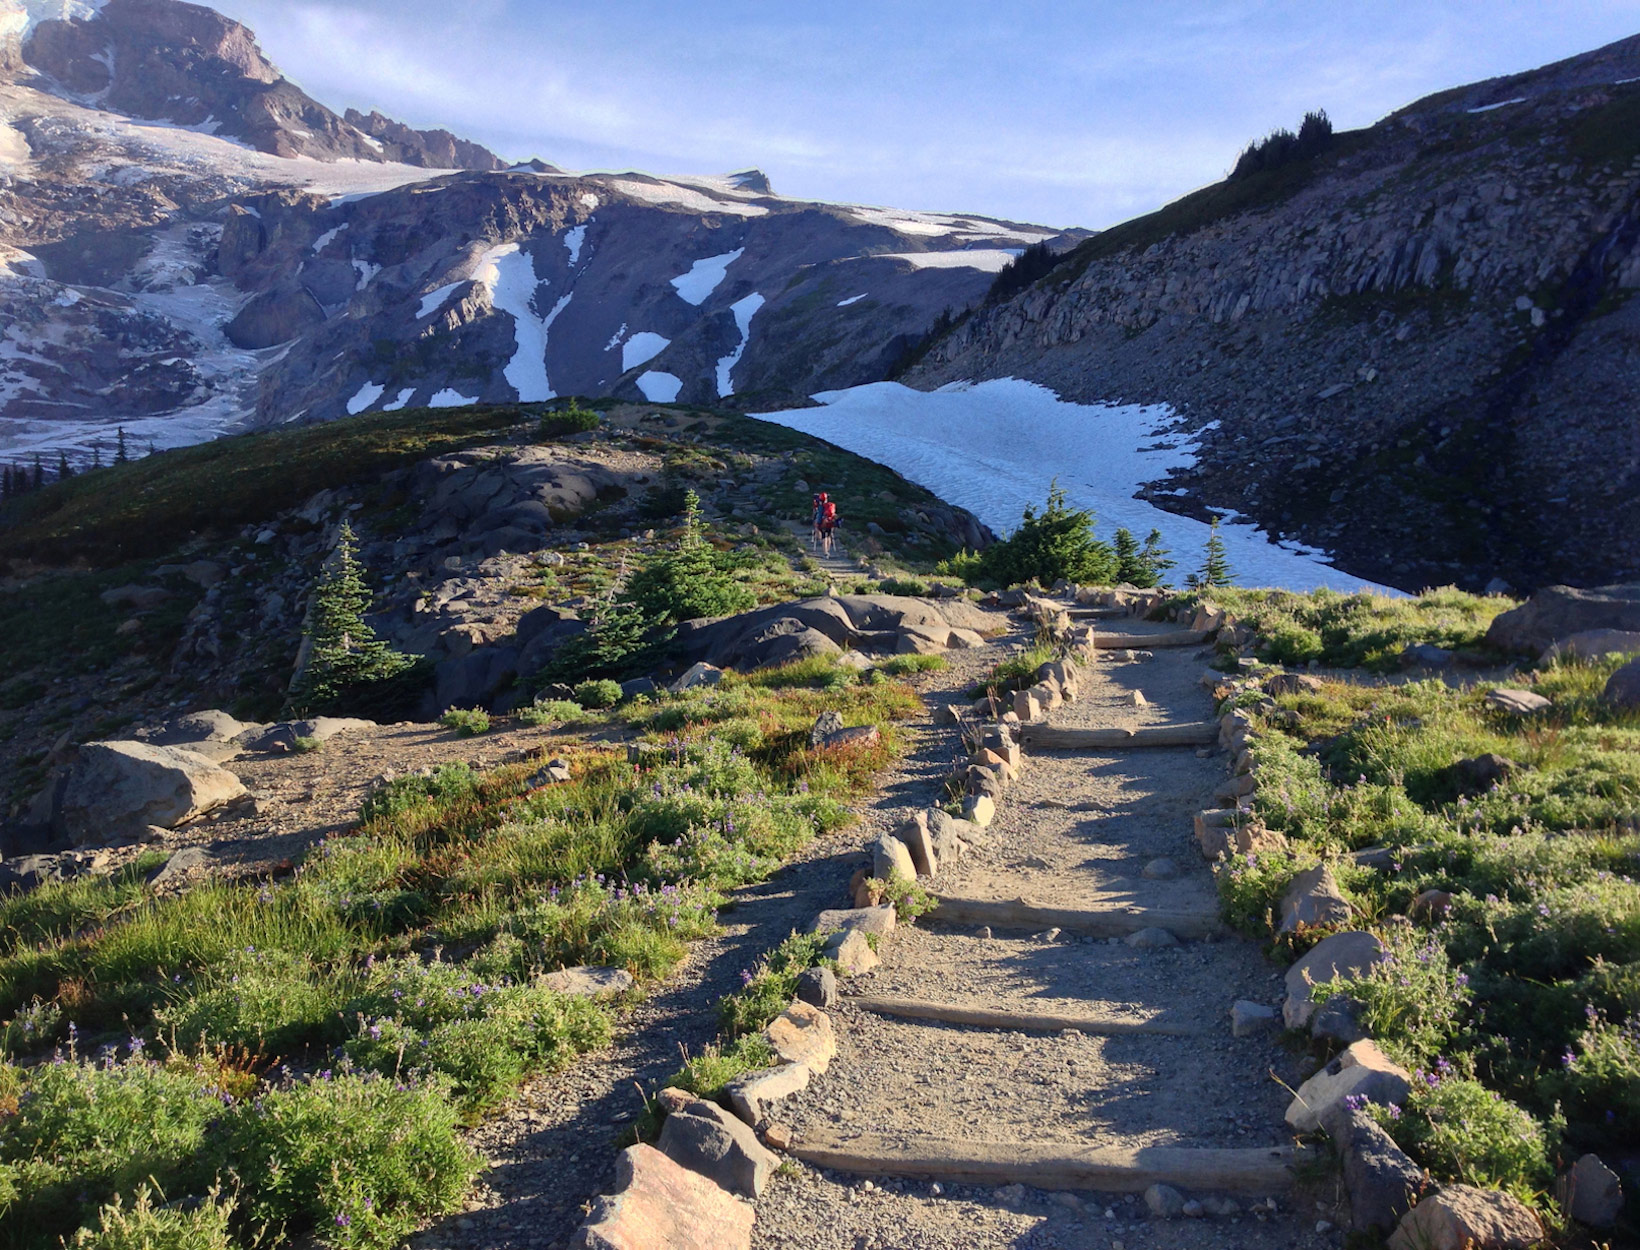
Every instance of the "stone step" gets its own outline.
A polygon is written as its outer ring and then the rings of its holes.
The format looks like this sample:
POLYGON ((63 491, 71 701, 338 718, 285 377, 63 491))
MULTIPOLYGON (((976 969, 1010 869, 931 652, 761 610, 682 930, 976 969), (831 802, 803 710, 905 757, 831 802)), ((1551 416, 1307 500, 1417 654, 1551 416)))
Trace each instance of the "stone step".
POLYGON ((1053 928, 1100 937, 1120 937, 1150 928, 1166 929, 1179 939, 1219 936, 1228 932, 1216 911, 1128 907, 1091 909, 1048 906, 1022 899, 1007 900, 985 899, 936 893, 937 907, 928 918, 947 924, 986 925, 1003 928, 1046 929, 1053 928))
POLYGON ((1197 1024, 1167 1021, 1158 1016, 1145 1019, 1121 1018, 1084 1013, 1049 1013, 979 1007, 879 995, 849 996, 845 1001, 874 1014, 980 1028, 1027 1032, 1056 1032, 1073 1029, 1089 1035, 1117 1036, 1135 1034, 1150 1034, 1176 1036, 1202 1036, 1206 1031, 1197 1024))
POLYGON ((1293 1182, 1293 1169, 1304 1155, 1290 1146, 1247 1148, 1130 1147, 1081 1145, 1075 1142, 971 1141, 906 1134, 841 1133, 829 1130, 805 1132, 788 1153, 812 1165, 855 1174, 989 1185, 1025 1184, 1046 1190, 1088 1190, 1102 1192, 1140 1192, 1154 1184, 1169 1184, 1193 1193, 1230 1192, 1263 1196, 1287 1189, 1293 1182))
POLYGON ((1219 730, 1218 723, 1189 722, 1125 728, 1063 728, 1041 723, 1027 723, 1021 727, 1021 744, 1029 750, 1100 750, 1144 748, 1210 746, 1216 742, 1219 730))
POLYGON ((1176 630, 1147 634, 1095 634, 1091 640, 1091 646, 1097 649, 1116 649, 1145 650, 1160 648, 1195 646, 1206 642, 1211 636, 1211 630, 1176 630))

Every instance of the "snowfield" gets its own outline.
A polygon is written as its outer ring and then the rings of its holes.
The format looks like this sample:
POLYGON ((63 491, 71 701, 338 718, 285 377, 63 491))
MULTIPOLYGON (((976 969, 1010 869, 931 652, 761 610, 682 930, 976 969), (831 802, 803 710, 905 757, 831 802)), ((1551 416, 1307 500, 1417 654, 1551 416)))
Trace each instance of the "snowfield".
POLYGON ((909 263, 914 269, 967 267, 996 274, 1021 253, 1019 249, 972 249, 965 250, 875 254, 871 259, 899 260, 909 263))
POLYGON ((732 371, 741 359, 749 343, 752 318, 765 302, 763 295, 754 292, 733 304, 731 308, 740 336, 739 342, 733 351, 717 362, 716 373, 717 390, 720 397, 727 397, 733 394, 732 371))
POLYGON ((700 306, 725 279, 727 268, 743 255, 744 247, 730 252, 694 261, 689 271, 672 279, 671 284, 684 301, 695 306, 700 306))
POLYGON ((675 401, 682 388, 682 380, 672 374, 659 371, 649 371, 636 378, 636 384, 647 400, 654 403, 670 403, 675 401))
POLYGON ((648 362, 667 348, 670 344, 670 340, 658 334, 646 331, 633 334, 622 345, 622 373, 626 372, 648 362))
MULTIPOLYGON (((887 382, 816 394, 821 407, 750 415, 811 434, 890 467, 949 502, 967 508, 1001 535, 1016 529, 1025 506, 1041 506, 1055 478, 1073 504, 1095 512, 1098 535, 1108 541, 1118 527, 1127 527, 1140 541, 1155 527, 1176 560, 1175 581, 1199 566, 1209 527, 1197 520, 1167 512, 1133 495, 1140 486, 1194 463, 1194 444, 1167 406, 1069 404, 1041 385, 1010 378, 977 383, 955 383, 930 393, 887 382)), ((1278 544, 1248 523, 1232 522, 1220 525, 1232 569, 1240 585, 1387 590, 1328 566, 1324 553, 1295 544, 1278 544)), ((849 501, 839 501, 846 531, 849 501)))

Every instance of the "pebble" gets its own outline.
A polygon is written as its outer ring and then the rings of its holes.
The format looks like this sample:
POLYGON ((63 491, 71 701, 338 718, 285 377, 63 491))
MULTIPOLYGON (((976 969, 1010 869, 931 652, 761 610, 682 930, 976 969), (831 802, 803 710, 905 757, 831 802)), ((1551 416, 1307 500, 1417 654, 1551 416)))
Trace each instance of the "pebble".
POLYGON ((978 937, 982 939, 988 940, 992 938, 992 930, 990 926, 982 926, 978 933, 978 937))

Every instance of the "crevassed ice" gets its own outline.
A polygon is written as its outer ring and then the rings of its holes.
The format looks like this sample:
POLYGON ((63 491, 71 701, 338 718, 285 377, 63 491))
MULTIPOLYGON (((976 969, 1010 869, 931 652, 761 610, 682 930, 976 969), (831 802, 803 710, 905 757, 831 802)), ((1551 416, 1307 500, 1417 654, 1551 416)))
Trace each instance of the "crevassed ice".
MULTIPOLYGON (((1040 507, 1055 479, 1073 504, 1094 511, 1099 535, 1108 541, 1116 528, 1126 527, 1140 540, 1157 528, 1176 563, 1175 582, 1200 566, 1209 526, 1201 521, 1167 512, 1134 495, 1140 486, 1195 463, 1194 437, 1177 429, 1177 417, 1168 406, 1069 404, 1041 385, 1009 378, 977 383, 955 383, 929 393, 886 382, 815 394, 822 407, 751 415, 810 433, 888 466, 950 502, 968 508, 1000 534, 1014 530, 1026 505, 1040 507)), ((1221 525, 1232 569, 1241 584, 1315 588, 1386 590, 1329 566, 1323 553, 1294 544, 1278 544, 1248 523, 1221 525)))
POLYGON ((763 295, 753 292, 730 307, 741 337, 734 351, 717 361, 716 376, 719 397, 727 397, 733 393, 732 370, 740 361, 749 343, 752 318, 765 302, 763 295))

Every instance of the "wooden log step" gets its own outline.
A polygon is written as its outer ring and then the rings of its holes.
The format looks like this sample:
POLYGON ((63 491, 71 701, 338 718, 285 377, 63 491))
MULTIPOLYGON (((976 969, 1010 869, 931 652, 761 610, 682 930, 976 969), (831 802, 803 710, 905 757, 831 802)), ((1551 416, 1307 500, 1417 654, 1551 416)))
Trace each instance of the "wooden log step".
POLYGON ((1180 939, 1222 935, 1226 931, 1216 911, 1188 911, 1134 907, 1104 908, 1096 910, 1039 905, 1023 899, 994 900, 935 894, 938 906, 930 918, 943 923, 1031 929, 1056 928, 1093 936, 1120 937, 1148 928, 1164 928, 1180 939))
POLYGON ((1172 724, 1127 728, 1093 729, 1065 728, 1039 723, 1027 723, 1021 727, 1021 742, 1025 747, 1038 750, 1117 749, 1211 745, 1217 741, 1218 725, 1212 722, 1172 724))
POLYGON ((1170 1184, 1191 1193, 1222 1192, 1264 1195, 1286 1190, 1293 1183, 1293 1168, 1303 1156, 1291 1146, 1219 1149, 1151 1146, 1135 1148, 1082 1145, 1075 1142, 976 1142, 907 1134, 866 1133, 845 1135, 832 1130, 808 1130, 791 1147, 789 1153, 812 1165, 857 1174, 989 1185, 1024 1184, 1047 1190, 1088 1190, 1102 1192, 1140 1192, 1154 1184, 1170 1184))
POLYGON ((860 995, 847 997, 845 1001, 878 1015, 990 1029, 1026 1032, 1057 1032, 1072 1028, 1089 1035, 1116 1036, 1138 1034, 1180 1036, 1201 1035, 1204 1031, 1199 1025, 1162 1020, 1159 1016, 1142 1020, 1106 1017, 1082 1013, 1062 1014, 994 1009, 888 996, 860 995))
POLYGON ((1121 607, 1072 607, 1067 610, 1068 614, 1073 620, 1080 619, 1113 619, 1132 616, 1127 608, 1121 607))
POLYGON ((1149 650, 1160 647, 1180 647, 1200 645, 1211 637, 1212 631, 1204 630, 1177 630, 1152 634, 1094 634, 1091 639, 1091 646, 1097 649, 1149 650))

